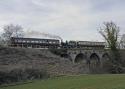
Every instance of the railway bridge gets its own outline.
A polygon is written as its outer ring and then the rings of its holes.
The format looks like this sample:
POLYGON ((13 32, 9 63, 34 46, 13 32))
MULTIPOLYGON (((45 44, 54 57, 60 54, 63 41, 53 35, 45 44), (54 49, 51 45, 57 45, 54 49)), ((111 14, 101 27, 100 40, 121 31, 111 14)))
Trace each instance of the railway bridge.
POLYGON ((110 58, 110 54, 108 50, 102 49, 69 49, 68 48, 67 53, 62 54, 61 56, 69 59, 74 63, 84 63, 90 65, 98 65, 96 66, 101 65, 102 65, 104 61, 111 59, 110 58))

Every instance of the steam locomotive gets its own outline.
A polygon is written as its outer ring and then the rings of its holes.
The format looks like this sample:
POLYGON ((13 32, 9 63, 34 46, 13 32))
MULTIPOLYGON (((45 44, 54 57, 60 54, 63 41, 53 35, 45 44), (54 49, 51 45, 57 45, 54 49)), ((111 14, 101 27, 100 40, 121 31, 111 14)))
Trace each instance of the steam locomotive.
POLYGON ((105 48, 105 42, 98 42, 84 41, 68 41, 64 42, 57 39, 45 39, 31 38, 21 38, 11 37, 11 45, 9 46, 14 47, 18 47, 33 48, 105 48))

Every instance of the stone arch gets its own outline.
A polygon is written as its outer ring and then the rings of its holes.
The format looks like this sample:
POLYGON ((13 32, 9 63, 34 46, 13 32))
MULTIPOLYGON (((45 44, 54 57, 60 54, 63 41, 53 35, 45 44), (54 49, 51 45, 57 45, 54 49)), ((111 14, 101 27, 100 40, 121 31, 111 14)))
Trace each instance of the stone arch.
POLYGON ((92 53, 90 57, 90 66, 94 68, 95 67, 101 66, 100 65, 100 60, 99 56, 95 53, 92 53))
POLYGON ((68 54, 61 54, 61 57, 69 59, 71 62, 72 60, 72 59, 70 55, 68 54))
POLYGON ((76 55, 74 62, 77 63, 81 63, 79 62, 86 63, 87 58, 85 54, 81 53, 80 53, 76 55))
POLYGON ((106 61, 110 59, 110 57, 108 53, 104 53, 102 56, 102 61, 106 61))

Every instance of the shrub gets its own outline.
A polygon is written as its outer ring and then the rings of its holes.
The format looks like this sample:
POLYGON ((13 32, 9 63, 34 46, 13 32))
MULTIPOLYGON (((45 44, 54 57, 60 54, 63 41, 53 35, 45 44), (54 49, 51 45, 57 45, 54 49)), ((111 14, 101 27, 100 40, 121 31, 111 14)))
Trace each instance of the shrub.
POLYGON ((123 69, 120 65, 116 65, 109 60, 103 63, 103 68, 106 72, 116 74, 125 72, 124 71, 123 69))
POLYGON ((45 70, 36 69, 30 68, 26 68, 28 69, 14 69, 10 71, 6 72, 0 71, 0 85, 3 84, 4 84, 7 83, 5 84, 16 82, 24 81, 28 80, 39 79, 48 78, 49 76, 45 70))
POLYGON ((51 52, 56 55, 60 55, 59 56, 64 53, 67 53, 67 49, 49 49, 50 51, 51 52))

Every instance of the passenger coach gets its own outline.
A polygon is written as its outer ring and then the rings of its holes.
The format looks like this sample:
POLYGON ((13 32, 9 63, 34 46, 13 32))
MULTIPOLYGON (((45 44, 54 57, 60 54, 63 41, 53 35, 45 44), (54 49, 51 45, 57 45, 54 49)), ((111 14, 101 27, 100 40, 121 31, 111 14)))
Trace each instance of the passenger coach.
POLYGON ((59 40, 53 39, 45 39, 31 38, 18 38, 12 37, 11 40, 11 46, 14 47, 22 47, 31 48, 29 47, 34 48, 58 48, 59 46, 59 42, 60 44, 59 40))

